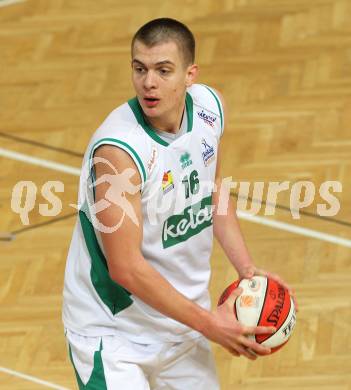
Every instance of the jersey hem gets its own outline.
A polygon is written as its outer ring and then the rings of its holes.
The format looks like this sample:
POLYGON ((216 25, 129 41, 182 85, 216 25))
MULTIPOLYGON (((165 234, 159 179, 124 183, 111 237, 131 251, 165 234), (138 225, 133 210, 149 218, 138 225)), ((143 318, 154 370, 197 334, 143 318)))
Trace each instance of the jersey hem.
POLYGON ((189 340, 191 340, 202 337, 204 336, 200 333, 194 330, 182 335, 170 335, 170 337, 159 338, 155 337, 147 337, 140 335, 132 335, 119 330, 112 331, 111 329, 101 328, 97 331, 84 331, 81 329, 76 328, 70 324, 68 320, 63 320, 63 322, 65 333, 68 329, 68 331, 75 333, 81 336, 90 337, 116 336, 138 344, 149 344, 172 343, 183 342, 189 340))

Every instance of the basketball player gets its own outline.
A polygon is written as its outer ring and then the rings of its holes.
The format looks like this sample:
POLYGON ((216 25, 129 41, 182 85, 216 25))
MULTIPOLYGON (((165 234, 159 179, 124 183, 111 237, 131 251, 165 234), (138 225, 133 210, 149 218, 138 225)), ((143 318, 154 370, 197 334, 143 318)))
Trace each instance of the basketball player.
POLYGON ((194 62, 195 43, 193 35, 185 25, 173 19, 163 18, 151 21, 139 29, 132 40, 132 79, 136 96, 113 111, 94 134, 85 154, 79 191, 80 209, 69 252, 65 276, 63 316, 70 356, 80 389, 183 390, 214 390, 219 388, 208 339, 219 344, 235 355, 256 359, 255 353, 267 354, 270 350, 248 339, 247 335, 272 333, 276 329, 268 327, 244 327, 234 320, 232 310, 233 301, 241 292, 236 290, 230 299, 211 313, 208 286, 210 275, 209 261, 214 233, 240 277, 251 277, 255 274, 267 274, 254 266, 243 241, 232 202, 223 216, 215 212, 219 202, 219 193, 213 185, 221 186, 219 146, 224 127, 223 98, 213 88, 195 83, 198 67, 194 62))

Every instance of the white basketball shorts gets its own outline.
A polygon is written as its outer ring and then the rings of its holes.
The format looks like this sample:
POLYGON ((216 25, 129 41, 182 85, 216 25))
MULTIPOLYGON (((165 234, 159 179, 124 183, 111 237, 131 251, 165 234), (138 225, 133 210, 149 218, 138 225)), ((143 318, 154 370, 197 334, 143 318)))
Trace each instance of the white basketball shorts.
POLYGON ((116 390, 120 389, 127 390, 219 390, 215 367, 210 345, 207 339, 201 337, 191 340, 178 343, 140 344, 133 343, 123 338, 116 336, 88 337, 76 334, 66 329, 66 335, 70 358, 74 368, 80 390, 116 390))

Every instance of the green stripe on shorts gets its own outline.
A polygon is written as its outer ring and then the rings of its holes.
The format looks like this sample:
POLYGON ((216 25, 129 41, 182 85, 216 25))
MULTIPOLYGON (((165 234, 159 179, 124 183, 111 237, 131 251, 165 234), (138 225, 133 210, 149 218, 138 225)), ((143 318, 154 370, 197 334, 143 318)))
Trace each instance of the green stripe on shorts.
POLYGON ((94 356, 94 365, 92 373, 86 385, 84 385, 82 381, 74 364, 72 354, 71 347, 69 344, 69 356, 75 371, 76 376, 78 385, 80 390, 107 390, 107 388, 104 371, 102 359, 101 355, 102 345, 101 341, 99 351, 95 351, 94 356))

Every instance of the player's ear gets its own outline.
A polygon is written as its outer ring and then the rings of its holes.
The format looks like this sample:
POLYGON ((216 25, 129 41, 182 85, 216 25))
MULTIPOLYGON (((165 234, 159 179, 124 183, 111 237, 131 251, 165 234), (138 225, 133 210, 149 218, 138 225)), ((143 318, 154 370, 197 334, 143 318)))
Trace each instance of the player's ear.
POLYGON ((193 64, 189 66, 188 67, 186 71, 186 87, 190 87, 191 85, 195 83, 198 73, 198 66, 197 64, 193 64))

